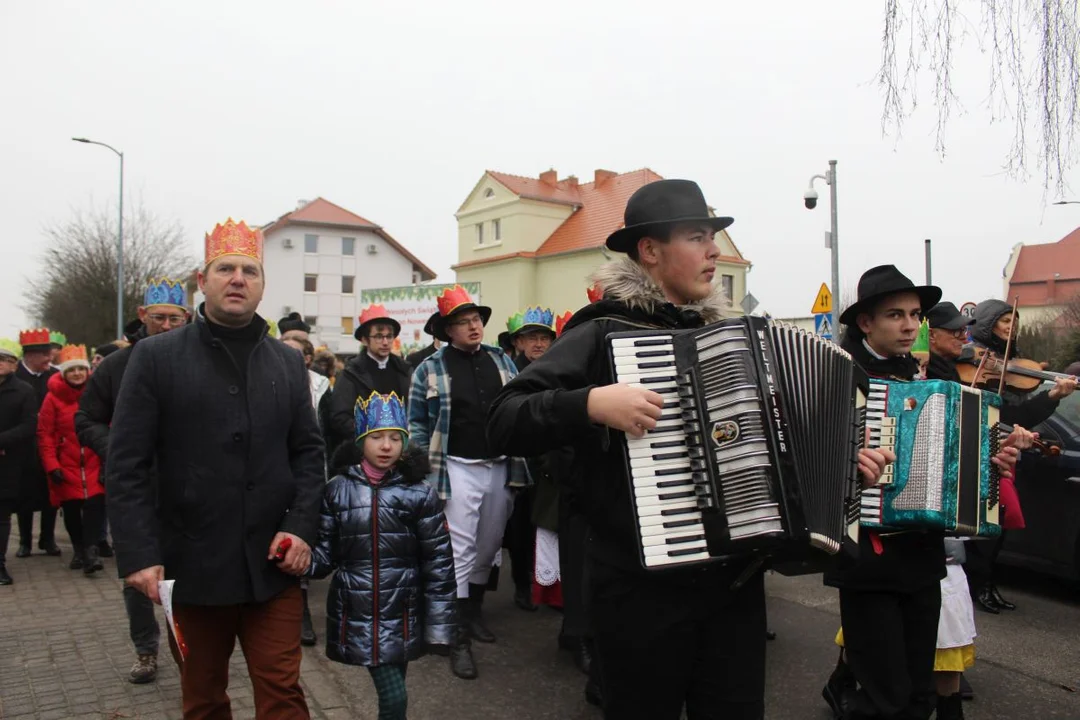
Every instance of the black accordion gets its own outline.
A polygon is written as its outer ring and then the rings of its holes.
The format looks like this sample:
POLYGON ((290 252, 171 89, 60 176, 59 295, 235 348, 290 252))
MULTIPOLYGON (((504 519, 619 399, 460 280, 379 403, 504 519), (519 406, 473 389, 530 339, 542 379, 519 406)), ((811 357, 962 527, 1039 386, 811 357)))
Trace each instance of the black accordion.
POLYGON ((693 330, 617 332, 606 337, 615 382, 648 388, 662 395, 664 407, 656 427, 640 439, 622 435, 643 567, 658 569, 705 563, 747 554, 765 554, 790 567, 808 567, 857 545, 860 499, 858 452, 863 445, 868 379, 842 348, 811 333, 758 317, 745 316, 693 330))

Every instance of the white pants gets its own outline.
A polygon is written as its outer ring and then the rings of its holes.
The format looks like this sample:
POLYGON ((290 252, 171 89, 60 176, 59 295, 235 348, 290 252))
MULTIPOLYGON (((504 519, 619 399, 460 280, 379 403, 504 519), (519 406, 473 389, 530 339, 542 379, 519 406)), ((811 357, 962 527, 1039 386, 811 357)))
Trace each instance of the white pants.
POLYGON ((468 598, 470 584, 486 584, 500 551, 505 528, 513 507, 513 500, 509 489, 505 486, 508 470, 508 461, 485 461, 465 460, 448 456, 446 463, 452 494, 446 502, 444 513, 448 523, 454 557, 458 598, 468 598))

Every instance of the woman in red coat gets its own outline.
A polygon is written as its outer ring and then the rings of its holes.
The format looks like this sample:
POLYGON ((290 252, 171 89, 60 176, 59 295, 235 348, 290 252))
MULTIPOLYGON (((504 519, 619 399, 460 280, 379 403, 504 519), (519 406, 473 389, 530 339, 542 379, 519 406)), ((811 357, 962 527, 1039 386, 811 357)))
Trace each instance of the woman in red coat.
POLYGON ((90 372, 85 346, 68 346, 63 348, 60 359, 60 371, 48 380, 48 392, 38 415, 38 446, 44 468, 48 477, 51 505, 63 509, 64 523, 73 545, 74 555, 70 565, 71 569, 82 569, 87 576, 103 568, 98 552, 97 543, 101 536, 105 517, 105 493, 100 474, 100 460, 93 451, 80 445, 74 428, 74 417, 90 372))

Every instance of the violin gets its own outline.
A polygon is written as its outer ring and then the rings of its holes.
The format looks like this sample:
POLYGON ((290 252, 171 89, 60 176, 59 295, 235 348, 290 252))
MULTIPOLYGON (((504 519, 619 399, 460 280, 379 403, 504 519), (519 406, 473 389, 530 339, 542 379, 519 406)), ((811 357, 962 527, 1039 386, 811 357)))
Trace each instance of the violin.
POLYGON ((993 352, 981 347, 975 347, 972 359, 967 358, 957 361, 956 368, 963 384, 981 389, 987 389, 996 392, 1001 385, 1002 374, 1004 370, 1004 386, 1015 392, 1025 394, 1038 389, 1044 381, 1073 377, 1069 375, 1044 370, 1042 363, 1023 358, 1015 358, 1004 365, 993 352))
MULTIPOLYGON (((1060 445, 1036 438, 1034 438, 1032 447, 1027 450, 1037 452, 1052 457, 1058 457, 1061 453, 1061 449, 1060 445)), ((1003 423, 999 423, 998 427, 1003 436, 1009 436, 1016 426, 1003 423)))

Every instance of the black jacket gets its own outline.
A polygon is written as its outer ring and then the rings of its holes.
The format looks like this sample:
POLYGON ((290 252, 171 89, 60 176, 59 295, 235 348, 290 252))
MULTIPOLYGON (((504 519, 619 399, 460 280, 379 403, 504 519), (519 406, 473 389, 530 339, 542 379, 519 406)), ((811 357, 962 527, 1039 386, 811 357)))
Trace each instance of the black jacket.
POLYGON ((38 402, 33 388, 12 374, 0 384, 0 502, 9 502, 18 499, 25 465, 35 461, 34 442, 37 424, 38 402))
MULTIPOLYGON (((373 390, 372 378, 364 360, 367 352, 361 347, 361 354, 350 360, 336 378, 330 402, 330 428, 327 432, 328 442, 336 446, 346 441, 352 442, 355 438, 355 417, 354 412, 356 400, 360 397, 368 398, 373 390)), ((408 400, 413 369, 398 355, 391 353, 388 359, 387 369, 391 371, 396 382, 397 387, 395 391, 405 404, 408 400)))
MULTIPOLYGON (((487 432, 493 451, 512 456, 535 456, 567 445, 573 448, 576 477, 580 478, 581 505, 591 530, 588 551, 593 560, 633 573, 643 573, 623 450, 614 430, 592 424, 587 416, 588 393, 595 387, 613 384, 605 339, 608 333, 627 330, 692 328, 723 319, 719 304, 712 297, 705 305, 678 307, 666 301, 660 291, 632 260, 622 259, 604 266, 597 274, 606 299, 580 309, 548 351, 507 384, 498 395, 490 411, 487 432)), ((741 560, 728 565, 712 564, 703 569, 681 568, 654 573, 672 582, 714 581, 728 586, 747 564, 741 560)))
POLYGON ((433 343, 432 343, 422 349, 410 354, 406 357, 406 361, 410 367, 414 370, 426 359, 435 353, 437 349, 433 343))
MULTIPOLYGON (((912 593, 938 583, 946 575, 943 533, 934 531, 881 532, 860 527, 858 558, 842 557, 838 568, 825 573, 824 584, 843 589, 872 592, 912 593)), ((841 345, 870 376, 897 381, 911 380, 918 370, 918 363, 911 356, 877 359, 863 346, 862 338, 853 334, 845 337, 841 345)))
MULTIPOLYGON (((133 343, 116 351, 105 358, 93 372, 80 399, 79 409, 75 417, 75 426, 80 445, 91 449, 99 457, 104 467, 106 463, 109 439, 109 427, 112 421, 123 377, 134 347, 133 343)), ((145 327, 141 327, 133 336, 134 343, 146 337, 145 327)))
POLYGON ((166 577, 176 579, 174 598, 176 602, 201 605, 226 605, 267 600, 297 582, 266 560, 272 538, 279 531, 291 532, 310 544, 314 544, 324 475, 323 445, 312 407, 309 380, 300 353, 268 336, 265 321, 255 316, 262 331, 247 360, 246 383, 225 344, 213 336, 201 312, 193 324, 139 341, 132 351, 117 402, 109 440, 107 476, 108 511, 116 548, 118 570, 124 576, 155 565, 164 565, 166 577), (157 513, 150 471, 156 460, 159 509, 157 513))
POLYGON ((35 432, 30 441, 26 456, 22 463, 21 481, 19 491, 19 509, 25 511, 39 511, 49 509, 51 505, 49 497, 48 482, 40 459, 36 434, 36 422, 37 414, 48 392, 48 380, 59 371, 51 367, 41 374, 36 376, 29 372, 20 360, 15 372, 14 376, 29 385, 33 390, 35 421, 35 432))
POLYGON ((437 493, 423 482, 428 470, 426 452, 410 449, 376 486, 369 481, 360 465, 363 454, 351 443, 335 453, 334 462, 346 461, 326 487, 323 495, 318 543, 313 547, 310 575, 320 579, 334 572, 327 595, 327 657, 338 662, 365 666, 401 663, 419 658, 427 645, 450 645, 455 625, 456 583, 450 537, 437 493))

